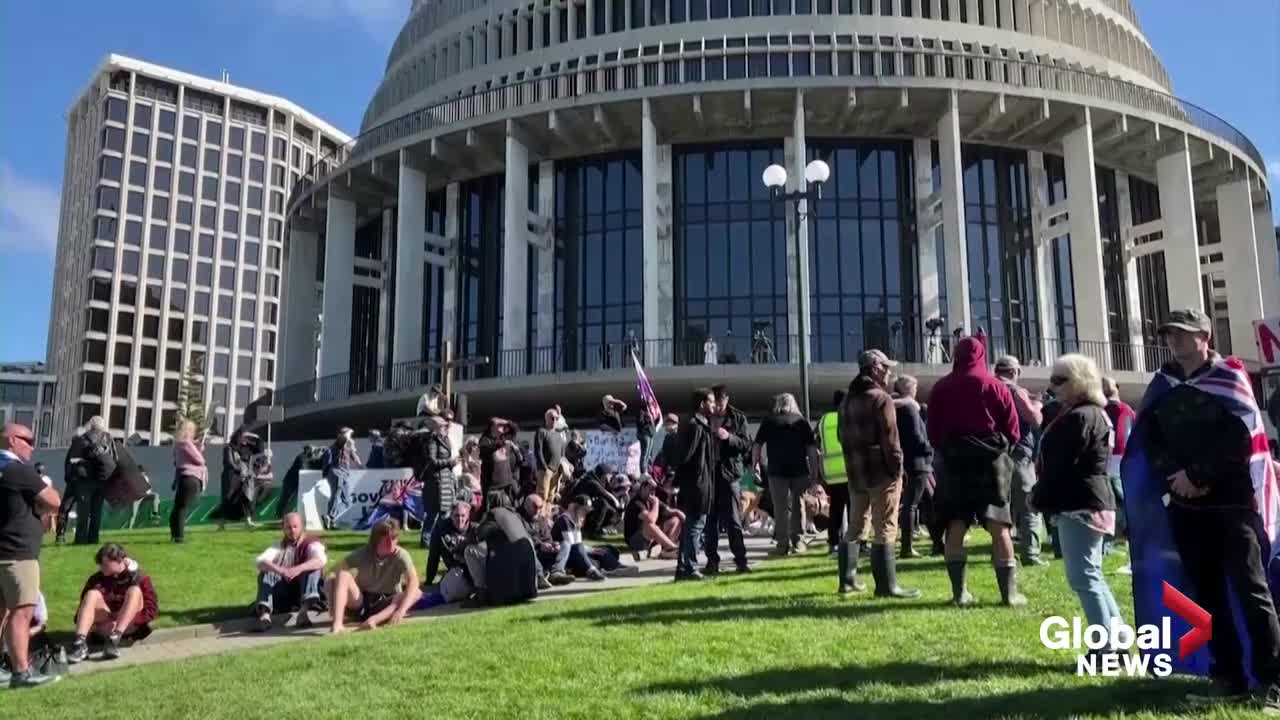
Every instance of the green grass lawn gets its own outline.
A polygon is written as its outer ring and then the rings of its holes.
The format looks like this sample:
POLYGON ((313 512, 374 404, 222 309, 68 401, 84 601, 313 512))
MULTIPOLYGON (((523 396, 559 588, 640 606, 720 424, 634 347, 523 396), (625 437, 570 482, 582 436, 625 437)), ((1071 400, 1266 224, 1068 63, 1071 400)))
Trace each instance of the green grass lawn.
MULTIPOLYGON (((998 595, 986 554, 974 553, 970 584, 983 605, 964 611, 948 607, 948 581, 940 559, 926 558, 902 564, 899 582, 925 591, 919 601, 893 602, 866 597, 839 599, 834 593, 834 561, 816 554, 760 564, 755 574, 693 584, 665 584, 578 599, 519 606, 241 653, 96 673, 38 690, 0 694, 4 717, 79 717, 92 705, 94 718, 406 718, 697 718, 723 720, 806 718, 1109 718, 1253 717, 1256 712, 1237 710, 1198 715, 1180 702, 1191 681, 1075 678, 1073 656, 1040 647, 1037 627, 1048 614, 1078 614, 1078 603, 1064 582, 1060 563, 1022 571, 1030 606, 1012 611, 995 605, 998 595)), ((139 538, 136 551, 153 566, 189 565, 186 576, 206 583, 181 595, 171 581, 157 580, 163 600, 176 597, 191 608, 166 615, 169 621, 194 618, 200 606, 243 608, 252 555, 269 534, 224 533, 200 533, 185 547, 139 538), (202 577, 198 569, 220 568, 235 580, 202 577)), ((1131 606, 1127 577, 1109 575, 1122 607, 1131 606)), ((73 586, 54 576, 54 588, 73 586)))

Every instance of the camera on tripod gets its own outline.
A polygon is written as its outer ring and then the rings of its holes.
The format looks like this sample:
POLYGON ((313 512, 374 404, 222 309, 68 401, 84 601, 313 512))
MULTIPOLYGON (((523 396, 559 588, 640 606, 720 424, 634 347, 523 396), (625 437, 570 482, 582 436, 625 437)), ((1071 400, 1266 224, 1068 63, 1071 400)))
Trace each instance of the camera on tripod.
POLYGON ((925 326, 928 331, 935 334, 939 332, 944 327, 945 322, 942 318, 934 317, 926 321, 925 326))

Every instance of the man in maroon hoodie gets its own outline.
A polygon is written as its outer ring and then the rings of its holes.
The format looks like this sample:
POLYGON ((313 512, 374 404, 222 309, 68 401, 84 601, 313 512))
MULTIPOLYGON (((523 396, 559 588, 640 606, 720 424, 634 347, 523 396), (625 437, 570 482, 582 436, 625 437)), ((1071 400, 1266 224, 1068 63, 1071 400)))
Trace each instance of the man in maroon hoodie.
POLYGON ((95 558, 100 570, 88 579, 82 591, 81 603, 76 616, 77 629, 68 659, 73 664, 85 660, 88 655, 88 635, 92 632, 107 639, 102 655, 104 661, 120 657, 120 643, 125 637, 140 641, 151 633, 150 624, 158 615, 158 600, 150 578, 141 572, 136 561, 129 557, 124 547, 115 543, 108 543, 100 548, 95 558))
POLYGON ((1009 388, 987 369, 984 344, 977 338, 968 337, 958 341, 954 353, 953 371, 935 385, 929 399, 927 433, 940 461, 937 485, 939 522, 946 526, 945 557, 956 606, 966 606, 976 602, 966 587, 964 537, 969 526, 977 521, 985 525, 993 540, 993 564, 1004 605, 1023 606, 1027 599, 1016 590, 1016 566, 1011 536, 1012 516, 1009 502, 1013 463, 1007 451, 1020 439, 1019 417, 1009 388))

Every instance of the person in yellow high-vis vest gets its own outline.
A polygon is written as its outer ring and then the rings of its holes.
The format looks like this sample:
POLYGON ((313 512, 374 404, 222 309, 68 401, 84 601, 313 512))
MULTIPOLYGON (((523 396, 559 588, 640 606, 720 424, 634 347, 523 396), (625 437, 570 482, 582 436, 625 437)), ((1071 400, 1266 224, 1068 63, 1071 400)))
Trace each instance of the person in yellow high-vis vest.
POLYGON ((825 413, 819 420, 818 435, 823 467, 823 477, 830 503, 830 523, 828 529, 828 541, 830 552, 837 555, 841 591, 863 591, 866 587, 850 572, 848 544, 844 537, 849 499, 847 469, 838 431, 839 411, 843 405, 846 394, 845 390, 836 390, 832 401, 835 410, 825 413))

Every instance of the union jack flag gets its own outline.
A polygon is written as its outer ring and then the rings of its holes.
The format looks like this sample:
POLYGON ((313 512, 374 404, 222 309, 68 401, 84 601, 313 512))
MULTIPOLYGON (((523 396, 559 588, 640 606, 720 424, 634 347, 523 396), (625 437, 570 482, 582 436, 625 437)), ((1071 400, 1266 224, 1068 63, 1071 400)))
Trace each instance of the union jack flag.
MULTIPOLYGON (((1280 481, 1270 458, 1265 428, 1248 376, 1241 360, 1213 355, 1209 369, 1185 381, 1160 370, 1148 388, 1139 416, 1127 444, 1121 471, 1131 556, 1135 625, 1156 624, 1169 617, 1176 637, 1191 627, 1179 617, 1170 615, 1163 603, 1163 584, 1167 582, 1182 590, 1194 592, 1174 542, 1168 519, 1168 479, 1148 455, 1146 438, 1150 414, 1165 412, 1165 419, 1192 432, 1203 424, 1206 413, 1220 413, 1227 423, 1232 416, 1242 422, 1250 438, 1249 468, 1265 569, 1273 596, 1280 601, 1280 481), (1208 397, 1202 401, 1186 394, 1166 409, 1162 403, 1180 385, 1200 391, 1208 397)), ((1207 674, 1209 667, 1209 649, 1203 648, 1187 657, 1173 660, 1174 671, 1207 674)), ((1241 617, 1236 616, 1236 628, 1241 637, 1248 636, 1241 617)))
POLYGON ((641 399, 650 418, 656 423, 660 422, 662 417, 661 409, 652 386, 634 350, 631 353, 637 376, 637 389, 641 399))
POLYGON ((383 481, 379 501, 366 516, 355 524, 355 529, 368 529, 383 519, 390 517, 403 522, 411 517, 420 523, 423 517, 424 507, 422 495, 423 491, 423 481, 415 477, 383 481))

